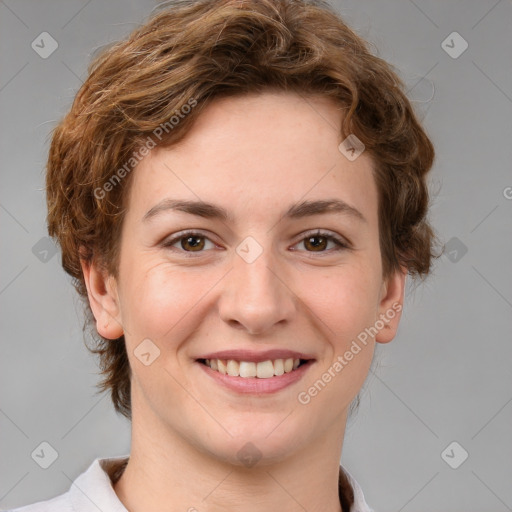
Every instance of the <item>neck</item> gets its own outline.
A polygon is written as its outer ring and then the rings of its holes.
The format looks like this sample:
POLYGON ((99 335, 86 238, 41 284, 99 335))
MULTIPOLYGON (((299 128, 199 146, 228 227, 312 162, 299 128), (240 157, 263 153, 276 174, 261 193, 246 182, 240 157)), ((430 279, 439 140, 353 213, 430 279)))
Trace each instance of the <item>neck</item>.
POLYGON ((228 512, 242 509, 246 512, 254 512, 266 509, 273 510, 320 512, 342 512, 339 495, 339 468, 346 417, 341 433, 339 423, 330 431, 324 432, 315 442, 295 451, 292 455, 271 460, 263 457, 252 467, 236 465, 216 457, 202 449, 176 431, 172 431, 156 419, 150 410, 137 411, 133 401, 132 443, 129 461, 121 477, 114 485, 115 492, 126 508, 132 512, 158 511, 163 512, 228 512))

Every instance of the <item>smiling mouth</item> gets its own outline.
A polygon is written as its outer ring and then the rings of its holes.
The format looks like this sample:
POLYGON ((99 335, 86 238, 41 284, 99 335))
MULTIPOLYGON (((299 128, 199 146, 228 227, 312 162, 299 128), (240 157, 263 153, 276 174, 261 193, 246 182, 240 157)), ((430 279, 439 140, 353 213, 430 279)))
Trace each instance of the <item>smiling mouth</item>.
POLYGON ((234 377, 266 379, 278 376, 295 371, 296 369, 314 360, 287 358, 289 359, 278 359, 259 362, 241 361, 221 359, 198 359, 197 361, 204 365, 221 374, 234 377))

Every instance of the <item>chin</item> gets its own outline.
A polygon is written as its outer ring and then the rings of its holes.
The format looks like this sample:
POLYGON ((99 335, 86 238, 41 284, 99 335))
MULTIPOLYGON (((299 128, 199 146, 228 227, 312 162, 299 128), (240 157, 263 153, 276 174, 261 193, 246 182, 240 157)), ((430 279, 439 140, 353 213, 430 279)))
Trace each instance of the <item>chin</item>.
POLYGON ((288 458, 301 449, 302 445, 307 443, 307 437, 315 438, 312 432, 308 437, 305 432, 301 432, 297 429, 290 428, 291 425, 285 425, 288 420, 291 424, 292 414, 286 419, 287 414, 272 415, 266 414, 262 419, 260 415, 253 415, 252 421, 248 418, 242 422, 238 422, 235 432, 229 425, 227 429, 233 437, 227 434, 221 438, 205 440, 202 448, 212 456, 231 465, 250 468, 254 466, 266 466, 278 463, 288 458))

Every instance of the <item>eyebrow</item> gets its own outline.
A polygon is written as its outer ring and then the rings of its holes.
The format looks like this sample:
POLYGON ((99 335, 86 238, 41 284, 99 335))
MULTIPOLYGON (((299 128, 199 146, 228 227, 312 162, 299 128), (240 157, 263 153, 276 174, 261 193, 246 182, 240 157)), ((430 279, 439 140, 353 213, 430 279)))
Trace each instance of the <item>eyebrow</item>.
MULTIPOLYGON (((168 198, 163 200, 151 208, 143 217, 143 221, 147 221, 164 212, 171 211, 179 211, 209 219, 218 219, 225 222, 233 222, 233 217, 226 209, 208 202, 191 200, 177 200, 168 198)), ((327 200, 304 201, 291 205, 285 213, 283 218, 292 219, 298 219, 319 214, 334 213, 339 213, 347 215, 357 220, 367 223, 367 220, 359 210, 340 199, 331 199, 327 200)))

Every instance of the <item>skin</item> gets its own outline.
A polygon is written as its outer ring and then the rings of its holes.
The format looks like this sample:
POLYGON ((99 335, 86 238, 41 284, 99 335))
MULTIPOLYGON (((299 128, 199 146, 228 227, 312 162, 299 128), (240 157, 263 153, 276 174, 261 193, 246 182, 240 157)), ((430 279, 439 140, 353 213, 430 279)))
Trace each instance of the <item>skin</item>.
POLYGON ((378 227, 377 190, 372 173, 372 160, 367 151, 351 162, 338 149, 342 110, 328 98, 299 96, 292 93, 268 93, 217 100, 207 107, 182 143, 170 148, 155 148, 135 168, 122 232, 118 278, 103 274, 99 266, 82 263, 98 333, 113 340, 124 333, 132 372, 132 441, 130 462, 114 489, 125 506, 132 512, 152 510, 179 511, 228 511, 233 510, 340 511, 337 480, 348 408, 368 375, 376 342, 386 343, 394 339, 400 318, 399 311, 306 406, 296 396, 317 381, 350 346, 354 339, 396 304, 403 304, 405 270, 383 279, 378 227), (235 348, 263 349, 284 348, 313 354, 316 361, 300 381, 272 395, 243 396, 213 383, 194 359, 211 351, 235 348), (222 221, 169 210, 144 221, 144 214, 165 198, 207 201, 228 209, 234 221, 222 221), (341 199, 360 211, 366 221, 336 211, 295 219, 281 218, 291 204, 306 200, 323 200, 341 199), (147 337, 160 349, 160 356, 147 367, 136 358, 133 351, 147 337), (253 263, 247 263, 235 250, 246 236, 252 236, 264 251, 253 263), (200 252, 178 239, 171 248, 162 245, 184 229, 196 229, 205 237, 192 240, 205 246, 200 252), (257 447, 262 457, 254 467, 245 467, 236 454, 248 441, 257 447), (338 250, 336 244, 321 237, 308 244, 310 230, 323 229, 348 240, 351 248, 338 250))

